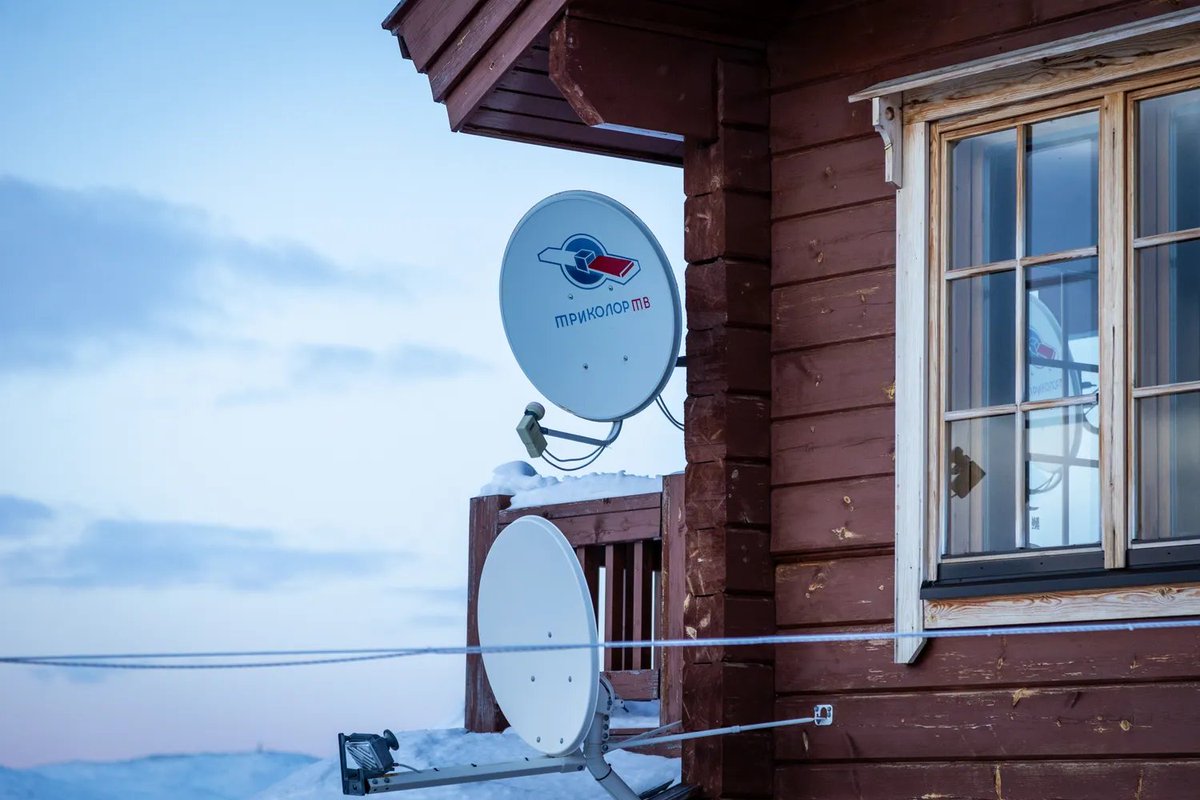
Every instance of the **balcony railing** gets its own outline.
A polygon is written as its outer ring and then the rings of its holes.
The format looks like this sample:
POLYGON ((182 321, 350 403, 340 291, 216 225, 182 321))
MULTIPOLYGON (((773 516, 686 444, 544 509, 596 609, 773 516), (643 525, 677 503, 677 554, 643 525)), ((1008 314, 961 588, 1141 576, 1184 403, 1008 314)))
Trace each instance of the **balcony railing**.
MULTIPOLYGON (((578 556, 596 609, 601 638, 606 641, 638 641, 653 638, 683 638, 683 601, 685 594, 683 522, 683 475, 664 476, 663 492, 508 510, 506 496, 475 497, 471 501, 468 577, 468 644, 478 644, 476 620, 479 579, 486 554, 499 532, 521 516, 533 514, 550 519, 562 530, 578 556)), ((628 648, 604 650, 603 669, 619 696, 630 701, 659 701, 661 722, 681 719, 682 650, 674 649, 628 648)), ((468 730, 487 733, 505 729, 507 724, 490 691, 480 656, 467 657, 465 723, 468 730)))

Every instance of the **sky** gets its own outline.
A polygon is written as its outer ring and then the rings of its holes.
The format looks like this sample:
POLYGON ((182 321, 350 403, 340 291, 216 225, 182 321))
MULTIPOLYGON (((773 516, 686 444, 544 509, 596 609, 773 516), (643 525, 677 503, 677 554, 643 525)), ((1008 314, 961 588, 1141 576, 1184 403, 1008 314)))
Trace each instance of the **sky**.
MULTIPOLYGON (((496 465, 525 456, 513 430, 527 401, 540 399, 508 353, 496 304, 500 256, 516 222, 539 198, 579 187, 611 195, 637 212, 658 236, 682 279, 682 177, 675 169, 450 133, 444 110, 380 23, 392 6, 385 2, 28 2, 0 0, 0 655, 455 644, 464 641, 467 506, 496 465)), ((75 759, 119 759, 154 753, 241 751, 260 747, 330 756, 337 732, 448 726, 462 720, 462 659, 432 658, 273 670, 132 673, 0 665, 0 765, 16 767, 75 759)), ((634 418, 594 469, 659 475, 683 468, 681 436, 653 408, 634 418)), ((604 432, 551 407, 545 424, 582 432, 604 432)), ((684 398, 681 374, 663 395, 678 414, 684 398)))

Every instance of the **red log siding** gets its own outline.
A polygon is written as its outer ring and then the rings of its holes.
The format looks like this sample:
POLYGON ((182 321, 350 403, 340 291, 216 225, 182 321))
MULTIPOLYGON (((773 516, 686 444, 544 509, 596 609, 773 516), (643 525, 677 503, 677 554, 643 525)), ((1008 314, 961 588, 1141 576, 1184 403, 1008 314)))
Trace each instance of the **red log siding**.
MULTIPOLYGON (((894 193, 883 181, 883 146, 869 123, 869 104, 848 104, 846 96, 877 81, 1165 13, 1197 2, 1054 0, 975 3, 962 0, 872 0, 808 16, 774 38, 769 49, 771 84, 771 547, 775 568, 775 621, 780 632, 825 629, 887 630, 891 626, 893 595, 894 193)), ((774 789, 776 797, 891 800, 917 798, 1012 800, 1195 797, 1200 771, 1200 634, 1161 631, 1068 637, 1017 637, 931 641, 915 666, 895 665, 890 641, 777 648, 774 673, 777 717, 804 715, 816 701, 835 704, 834 726, 782 730, 775 736, 774 789)))

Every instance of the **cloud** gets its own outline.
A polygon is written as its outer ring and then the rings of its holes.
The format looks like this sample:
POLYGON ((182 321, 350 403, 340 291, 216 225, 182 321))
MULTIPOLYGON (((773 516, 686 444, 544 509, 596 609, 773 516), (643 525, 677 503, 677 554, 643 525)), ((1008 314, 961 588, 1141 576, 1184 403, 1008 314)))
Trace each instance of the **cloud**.
POLYGON ((407 344, 382 352, 351 346, 311 345, 296 349, 293 384, 300 388, 311 387, 338 388, 373 376, 404 381, 421 379, 454 377, 484 368, 484 363, 466 353, 452 349, 413 344, 407 344))
POLYGON ((77 667, 72 668, 64 667, 49 667, 36 666, 28 668, 35 679, 43 683, 52 683, 60 681, 74 684, 91 685, 102 683, 114 676, 117 670, 77 667))
POLYGON ((38 525, 54 518, 54 513, 50 507, 36 501, 10 495, 0 495, 0 538, 10 537, 14 538, 26 536, 34 532, 38 525))
POLYGON ((61 547, 31 546, 0 557, 0 573, 10 584, 84 588, 155 588, 200 585, 214 585, 241 590, 265 590, 307 578, 337 578, 377 573, 405 554, 399 552, 319 551, 288 547, 273 531, 181 522, 158 522, 119 520, 99 520, 88 525, 78 539, 61 547))
POLYGON ((382 381, 403 383, 450 378, 485 370, 489 367, 485 362, 461 351, 415 344, 403 345, 382 352, 352 345, 301 345, 292 349, 289 357, 290 365, 283 383, 231 392, 218 396, 216 403, 222 407, 284 402, 308 393, 338 392, 382 381))
POLYGON ((465 607, 467 600, 467 588, 464 584, 456 586, 404 586, 396 587, 394 591, 407 597, 412 597, 424 602, 447 605, 465 607))
POLYGON ((203 212, 125 191, 59 189, 0 176, 0 342, 0 369, 40 367, 74 362, 83 349, 117 350, 146 339, 188 342, 193 338, 186 322, 201 313, 216 311, 204 288, 222 275, 292 287, 357 286, 379 289, 377 283, 362 278, 296 244, 260 246, 218 232, 203 212))

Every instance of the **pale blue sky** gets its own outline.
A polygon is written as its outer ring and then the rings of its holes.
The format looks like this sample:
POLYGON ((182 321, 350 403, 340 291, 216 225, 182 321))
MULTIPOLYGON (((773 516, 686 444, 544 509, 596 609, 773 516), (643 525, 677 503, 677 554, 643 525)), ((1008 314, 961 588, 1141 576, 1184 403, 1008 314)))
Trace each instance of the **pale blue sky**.
MULTIPOLYGON (((10 654, 181 649, 359 646, 461 642, 467 502, 498 463, 523 456, 512 429, 533 392, 505 347, 495 299, 499 257, 513 225, 538 198, 581 187, 611 194, 643 216, 681 269, 682 189, 678 170, 449 133, 444 111, 380 25, 392 2, 0 2, 0 651, 10 654)), ((335 732, 446 725, 461 715, 462 667, 458 659, 435 659, 280 671, 129 674, 0 667, 0 765, 15 766, 67 759, 265 747, 331 755, 335 732)), ((661 417, 646 411, 596 468, 658 474, 683 466, 681 438, 661 417)), ((679 411, 683 381, 675 379, 664 396, 679 411)))

